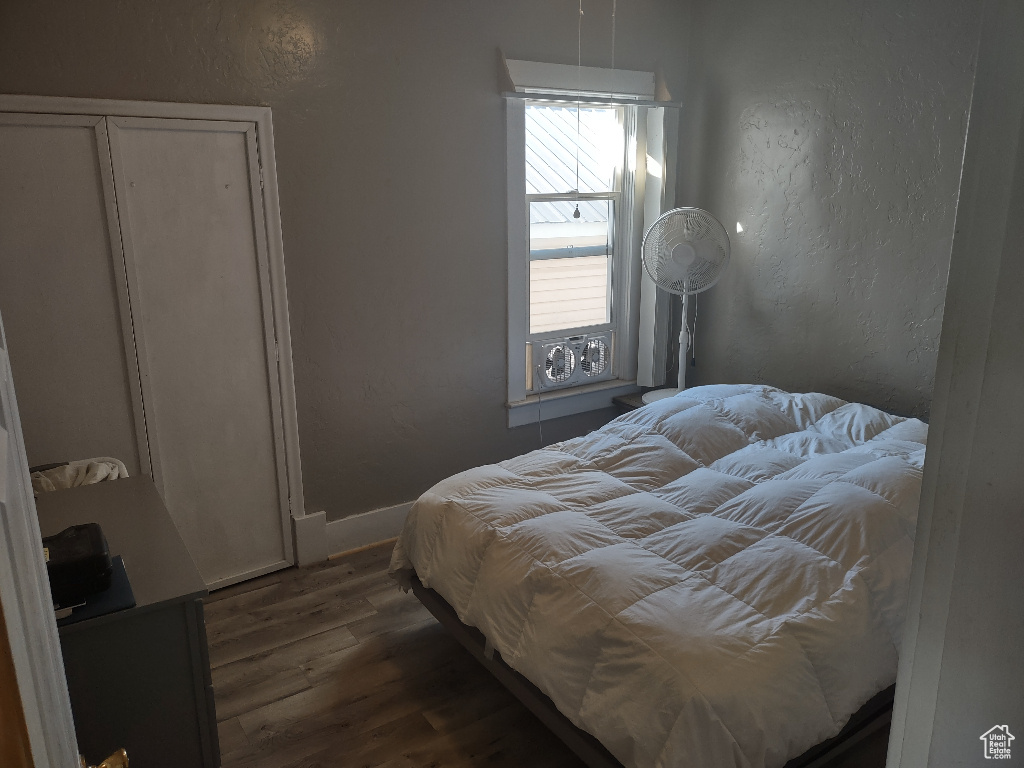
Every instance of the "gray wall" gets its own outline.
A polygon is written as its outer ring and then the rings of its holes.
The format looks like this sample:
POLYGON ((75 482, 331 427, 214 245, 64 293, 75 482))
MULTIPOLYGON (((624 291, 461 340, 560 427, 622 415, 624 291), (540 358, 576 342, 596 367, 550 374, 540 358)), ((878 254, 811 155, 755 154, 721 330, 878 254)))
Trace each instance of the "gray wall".
POLYGON ((930 405, 970 95, 980 4, 977 0, 823 1, 698 0, 694 5, 691 80, 687 83, 678 202, 707 208, 722 219, 733 239, 732 261, 721 283, 698 299, 697 360, 690 383, 759 381, 798 391, 815 390, 905 413, 926 414, 930 405))
MULTIPOLYGON (((506 234, 504 105, 497 93, 498 47, 514 58, 576 63, 576 3, 541 0, 405 0, 398 2, 315 0, 204 0, 0 3, 0 92, 125 99, 270 105, 274 116, 307 509, 327 509, 331 518, 407 501, 449 473, 539 447, 537 427, 507 430, 505 403, 506 234)), ((667 72, 670 88, 685 73, 687 4, 665 0, 635 0, 618 6, 616 66, 667 72)), ((611 0, 587 0, 582 63, 609 66, 611 0)), ((584 433, 614 415, 606 411, 544 424, 544 442, 584 433)))
MULTIPOLYGON (((266 104, 274 110, 307 508, 326 509, 331 518, 407 501, 448 473, 538 447, 539 429, 505 427, 505 209, 503 101, 497 96, 497 49, 513 57, 574 63, 577 9, 574 2, 269 0, 44 2, 0 4, 0 92, 129 99, 266 104)), ((678 202, 706 206, 743 234, 735 235, 733 261, 723 282, 699 299, 697 382, 762 381, 797 390, 817 389, 899 411, 925 413, 930 402, 974 54, 977 0, 778 2, 694 0, 694 6, 670 0, 635 0, 618 6, 616 65, 664 71, 674 96, 684 101, 678 202)), ((611 0, 587 0, 583 64, 608 65, 611 0)), ((603 412, 546 423, 544 442, 587 431, 613 415, 603 412)))

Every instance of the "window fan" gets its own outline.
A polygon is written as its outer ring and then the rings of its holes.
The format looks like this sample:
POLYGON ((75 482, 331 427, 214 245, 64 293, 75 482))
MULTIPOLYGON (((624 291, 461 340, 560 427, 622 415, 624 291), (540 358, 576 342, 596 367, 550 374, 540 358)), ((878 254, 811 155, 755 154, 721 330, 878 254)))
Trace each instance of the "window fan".
POLYGON ((533 391, 572 386, 606 380, 613 377, 612 362, 613 331, 532 342, 528 343, 527 366, 528 390, 533 391), (538 362, 532 372, 533 360, 538 362))
POLYGON ((642 246, 642 259, 645 270, 658 287, 666 291, 683 297, 683 311, 679 343, 678 387, 655 390, 644 394, 643 401, 647 403, 674 395, 685 388, 685 359, 687 348, 686 297, 708 290, 719 280, 730 258, 730 242, 724 226, 711 214, 699 208, 678 208, 666 212, 657 219, 645 235, 642 246))

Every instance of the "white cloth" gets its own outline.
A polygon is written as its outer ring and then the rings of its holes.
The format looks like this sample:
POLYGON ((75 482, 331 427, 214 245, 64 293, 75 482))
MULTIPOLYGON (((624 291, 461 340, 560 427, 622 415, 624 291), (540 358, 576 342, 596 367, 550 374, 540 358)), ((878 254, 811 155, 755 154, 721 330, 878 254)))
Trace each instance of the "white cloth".
POLYGON ((32 472, 31 476, 34 495, 38 496, 41 492, 47 492, 128 477, 128 473, 124 464, 116 458, 104 457, 73 461, 65 465, 37 472, 32 472))
POLYGON ((571 721, 598 737, 624 765, 645 768, 680 766, 779 766, 837 732, 871 696, 894 682, 901 639, 927 430, 923 423, 819 394, 794 395, 762 385, 698 387, 624 415, 593 433, 494 465, 469 470, 439 483, 415 503, 393 554, 392 571, 400 580, 412 572, 451 603, 464 623, 478 627, 507 663, 533 681, 571 721))

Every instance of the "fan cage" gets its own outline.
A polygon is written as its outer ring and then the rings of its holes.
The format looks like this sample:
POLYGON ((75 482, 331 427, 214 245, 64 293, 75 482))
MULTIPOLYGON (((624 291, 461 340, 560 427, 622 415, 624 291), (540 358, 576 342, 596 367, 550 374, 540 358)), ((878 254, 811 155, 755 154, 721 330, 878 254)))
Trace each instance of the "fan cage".
POLYGON ((598 376, 604 373, 608 364, 609 349, 607 344, 601 339, 592 339, 586 343, 582 351, 580 365, 584 373, 589 377, 598 376))
POLYGON ((697 208, 681 208, 666 212, 652 225, 644 239, 643 248, 643 263, 651 277, 660 287, 677 294, 696 294, 708 289, 718 281, 730 258, 730 242, 725 228, 712 214, 697 208), (680 266, 673 261, 674 250, 682 244, 688 244, 693 250, 693 260, 686 266, 684 275, 679 276, 680 266))
POLYGON ((576 356, 570 345, 562 343, 554 345, 548 350, 545 360, 545 374, 549 380, 555 383, 564 383, 570 379, 577 365, 576 356))

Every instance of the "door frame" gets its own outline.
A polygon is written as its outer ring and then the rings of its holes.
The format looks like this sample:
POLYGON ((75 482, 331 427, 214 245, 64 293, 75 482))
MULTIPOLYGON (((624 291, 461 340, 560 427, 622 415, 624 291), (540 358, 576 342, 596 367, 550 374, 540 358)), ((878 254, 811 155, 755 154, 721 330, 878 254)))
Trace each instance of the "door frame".
MULTIPOLYGON (((273 326, 277 351, 277 387, 280 394, 280 415, 284 452, 278 456, 279 474, 287 478, 287 503, 282 510, 282 534, 290 556, 284 565, 295 562, 296 556, 291 518, 302 518, 305 514, 301 469, 284 257, 271 109, 269 107, 113 100, 25 95, 0 95, 0 113, 5 112, 110 117, 131 117, 240 122, 255 124, 258 169, 263 199, 263 222, 269 271, 273 326)), ((117 265, 119 276, 123 273, 124 266, 123 262, 117 265)), ((239 578, 248 578, 259 574, 241 574, 239 578)))
POLYGON ((72 768, 79 765, 76 737, 48 578, 46 572, 40 533, 3 327, 0 320, 0 503, 0 607, 6 628, 34 768, 72 768))

